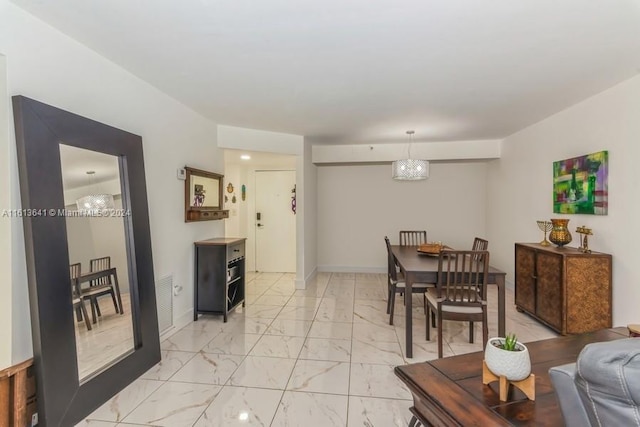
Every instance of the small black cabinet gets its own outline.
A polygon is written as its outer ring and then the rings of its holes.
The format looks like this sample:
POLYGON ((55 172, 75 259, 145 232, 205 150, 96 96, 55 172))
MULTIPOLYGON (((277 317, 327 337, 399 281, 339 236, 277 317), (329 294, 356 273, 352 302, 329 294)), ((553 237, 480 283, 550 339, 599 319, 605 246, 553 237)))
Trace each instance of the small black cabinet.
POLYGON ((244 306, 245 292, 245 238, 216 238, 195 242, 194 295, 194 321, 197 320, 199 314, 222 314, 225 322, 227 321, 227 313, 240 304, 244 306))

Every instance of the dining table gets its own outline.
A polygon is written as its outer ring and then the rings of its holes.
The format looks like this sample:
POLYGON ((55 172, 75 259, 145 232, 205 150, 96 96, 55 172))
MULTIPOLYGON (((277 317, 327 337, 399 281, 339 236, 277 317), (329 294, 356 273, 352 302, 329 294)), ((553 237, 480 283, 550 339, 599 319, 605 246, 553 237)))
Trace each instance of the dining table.
MULTIPOLYGON (((406 329, 406 358, 412 358, 412 295, 411 288, 414 283, 436 283, 438 274, 438 263, 439 259, 438 254, 432 254, 419 252, 419 246, 409 246, 391 245, 392 252, 400 269, 404 276, 405 284, 407 290, 404 295, 405 299, 405 309, 406 317, 405 321, 406 329)), ((488 273, 488 285, 497 285, 498 291, 498 336, 505 336, 505 283, 506 273, 490 265, 488 273)))
MULTIPOLYGON (((116 298, 118 307, 115 311, 120 314, 124 314, 124 310, 123 306, 116 268, 112 267, 106 269, 84 273, 74 279, 77 283, 75 285, 79 294, 83 296, 92 290, 92 285, 88 288, 82 288, 82 283, 89 282, 98 282, 102 279, 107 278, 111 278, 116 298)), ((93 323, 97 323, 95 317, 93 319, 93 323)))

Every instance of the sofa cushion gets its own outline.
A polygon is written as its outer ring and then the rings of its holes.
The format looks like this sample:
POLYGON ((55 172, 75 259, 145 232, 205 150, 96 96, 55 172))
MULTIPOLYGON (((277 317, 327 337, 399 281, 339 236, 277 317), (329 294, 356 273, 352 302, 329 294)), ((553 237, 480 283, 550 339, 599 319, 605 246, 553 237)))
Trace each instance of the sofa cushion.
POLYGON ((640 426, 640 339, 635 338, 598 343, 586 345, 580 354, 577 361, 577 373, 575 381, 581 399, 586 409, 592 425, 597 426, 640 426))

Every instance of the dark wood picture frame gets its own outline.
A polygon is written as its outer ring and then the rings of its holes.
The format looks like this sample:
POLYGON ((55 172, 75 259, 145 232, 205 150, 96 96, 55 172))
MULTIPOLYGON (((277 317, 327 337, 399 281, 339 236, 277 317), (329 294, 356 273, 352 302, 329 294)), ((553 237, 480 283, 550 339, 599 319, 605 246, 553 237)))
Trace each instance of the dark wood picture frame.
POLYGON ((223 209, 224 198, 223 193, 223 186, 224 176, 219 174, 185 166, 185 197, 184 201, 185 211, 185 222, 203 221, 210 220, 216 220, 228 218, 229 214, 228 210, 223 209), (217 187, 218 193, 217 201, 211 202, 205 198, 208 201, 199 207, 195 202, 191 186, 192 184, 192 177, 199 177, 205 180, 213 180, 212 185, 217 187))
POLYGON ((36 372, 39 421, 41 427, 74 425, 161 360, 146 187, 141 137, 22 96, 13 96, 13 102, 22 208, 38 215, 23 217, 34 356, 36 372), (59 143, 119 157, 123 208, 130 210, 130 216, 125 217, 125 237, 131 282, 131 309, 133 324, 134 350, 114 364, 80 383, 78 372, 70 280, 68 247, 65 217, 56 213, 65 208, 59 143))

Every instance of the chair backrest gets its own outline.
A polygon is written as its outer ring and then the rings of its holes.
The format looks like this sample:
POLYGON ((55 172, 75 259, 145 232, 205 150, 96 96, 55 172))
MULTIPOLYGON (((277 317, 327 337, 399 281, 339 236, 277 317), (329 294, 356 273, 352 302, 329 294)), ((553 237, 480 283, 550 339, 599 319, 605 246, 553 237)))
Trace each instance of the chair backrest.
POLYGON ((75 279, 79 277, 81 274, 81 263, 75 263, 69 265, 69 269, 70 275, 71 280, 72 294, 74 298, 76 297, 78 293, 78 289, 76 289, 76 283, 75 279))
POLYGON ((424 230, 416 230, 412 231, 399 231, 399 245, 404 246, 416 246, 427 243, 427 232, 424 230))
POLYGON ((455 305, 478 305, 486 301, 486 285, 488 276, 489 260, 489 251, 443 250, 439 256, 437 289, 439 298, 443 299, 443 303, 455 305))
POLYGON ((488 240, 483 239, 475 236, 472 248, 472 250, 477 251, 486 251, 488 248, 488 244, 489 244, 488 240))
POLYGON ((392 252, 390 243, 389 238, 385 235, 385 241, 387 250, 388 268, 388 279, 394 282, 397 282, 397 273, 395 257, 392 252))
MULTIPOLYGON (((90 271, 93 272, 99 271, 106 270, 110 268, 110 256, 103 257, 90 260, 90 271)), ((110 283, 110 277, 105 276, 98 279, 91 281, 90 285, 93 286, 101 285, 110 283)))
POLYGON ((73 263, 75 264, 70 264, 69 269, 70 267, 70 277, 71 279, 75 279, 79 277, 81 274, 81 263, 73 263))

